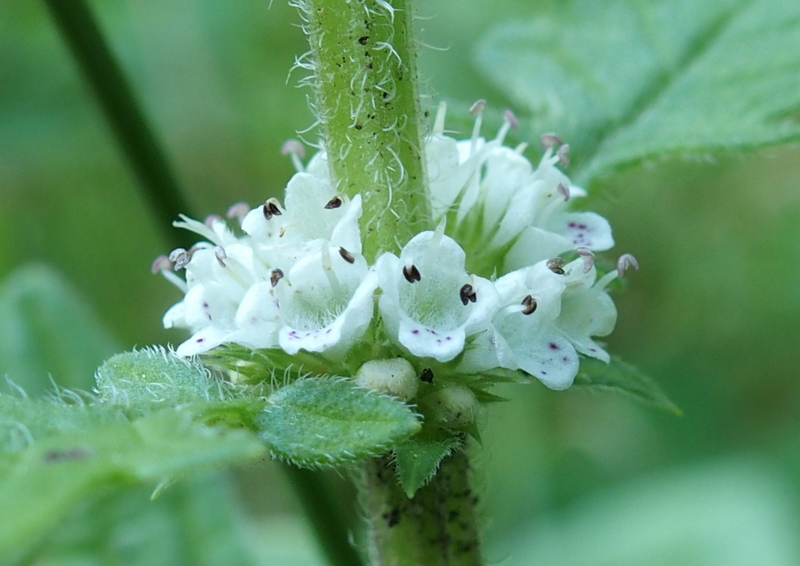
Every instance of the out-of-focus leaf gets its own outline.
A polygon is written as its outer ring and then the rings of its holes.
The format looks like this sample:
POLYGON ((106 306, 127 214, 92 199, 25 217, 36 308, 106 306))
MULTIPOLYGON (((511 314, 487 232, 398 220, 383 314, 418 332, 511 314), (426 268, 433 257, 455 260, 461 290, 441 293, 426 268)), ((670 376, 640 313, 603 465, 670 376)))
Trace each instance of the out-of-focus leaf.
POLYGON ((582 183, 630 163, 667 155, 762 147, 800 138, 800 3, 777 0, 694 2, 690 0, 614 0, 607 2, 580 0, 566 3, 544 18, 500 26, 484 37, 477 52, 477 65, 512 101, 530 115, 530 135, 556 130, 571 145, 573 161, 582 166, 575 178, 582 183))
POLYGON ((82 298, 55 272, 44 266, 29 266, 14 272, 0 287, 0 376, 7 375, 30 394, 37 394, 51 387, 50 376, 64 387, 89 390, 94 372, 103 359, 119 349, 109 334, 82 298))
POLYGON ((243 530, 242 520, 226 477, 218 475, 203 475, 179 481, 159 497, 151 500, 151 488, 117 490, 81 504, 74 510, 27 555, 25 564, 56 566, 122 564, 130 566, 243 566, 255 563, 250 554, 243 530))
POLYGON ((645 404, 649 404, 677 415, 682 415, 681 409, 673 403, 654 381, 633 366, 614 357, 608 364, 595 359, 587 358, 581 360, 579 372, 575 379, 574 386, 624 393, 645 404))
MULTIPOLYGON (((133 422, 112 422, 84 430, 75 430, 38 439, 20 452, 3 452, 3 473, 0 486, 0 556, 10 555, 12 551, 33 542, 79 500, 103 487, 138 482, 153 482, 176 477, 188 472, 254 458, 263 453, 263 445, 248 432, 209 428, 193 421, 188 413, 164 410, 146 416, 133 422)), ((28 428, 23 421, 10 424, 28 428)), ((86 409, 90 413, 94 406, 86 409)))
POLYGON ((270 446, 276 455, 298 465, 308 467, 332 466, 376 456, 390 450, 393 445, 417 432, 421 428, 416 416, 408 406, 395 398, 354 387, 350 381, 334 378, 310 378, 297 381, 280 389, 269 398, 267 406, 257 419, 258 433, 270 446))
POLYGON ((442 459, 449 454, 463 442, 457 436, 442 430, 434 430, 424 429, 420 433, 399 444, 394 450, 397 473, 404 491, 409 498, 413 497, 414 493, 431 479, 435 473, 442 459))
POLYGON ((786 495, 794 491, 794 481, 774 468, 772 458, 751 453, 739 458, 654 474, 647 479, 624 482, 617 487, 576 502, 568 508, 520 525, 511 534, 509 544, 489 549, 490 555, 505 555, 504 565, 593 566, 720 566, 795 566, 800 555, 797 533, 800 526, 793 498, 786 495))

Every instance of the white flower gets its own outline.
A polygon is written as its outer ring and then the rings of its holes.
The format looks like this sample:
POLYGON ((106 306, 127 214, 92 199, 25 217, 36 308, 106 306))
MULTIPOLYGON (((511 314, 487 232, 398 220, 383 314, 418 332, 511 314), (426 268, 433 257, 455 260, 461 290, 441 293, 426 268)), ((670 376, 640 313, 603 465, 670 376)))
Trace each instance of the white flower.
POLYGON ((500 307, 485 328, 467 350, 460 366, 462 370, 475 373, 498 367, 514 370, 520 369, 537 378, 552 389, 564 389, 570 386, 578 370, 578 355, 570 342, 560 331, 558 324, 561 307, 561 298, 566 286, 565 276, 552 270, 559 270, 552 262, 544 261, 529 267, 509 273, 498 280, 495 285, 500 298, 500 307))
POLYGON ((388 334, 397 343, 416 356, 433 358, 441 362, 450 361, 462 352, 467 334, 484 323, 497 306, 497 296, 492 283, 485 279, 467 274, 464 267, 465 253, 453 239, 443 235, 443 226, 434 232, 428 231, 418 234, 403 248, 400 257, 386 253, 378 259, 376 269, 381 291, 379 305, 388 334))
POLYGON ((289 354, 295 354, 301 349, 313 352, 329 351, 331 355, 343 354, 362 336, 372 318, 374 309, 374 292, 377 286, 377 276, 368 269, 365 259, 359 254, 352 254, 343 248, 330 248, 326 245, 317 252, 306 255, 295 264, 285 278, 278 282, 276 289, 283 323, 279 333, 280 347, 289 354))
POLYGON ((610 358, 607 352, 591 338, 595 336, 602 337, 612 333, 616 322, 617 311, 612 299, 605 290, 605 286, 619 274, 617 270, 611 272, 596 283, 596 270, 593 265, 588 269, 584 269, 587 265, 584 260, 578 259, 565 266, 566 289, 562 298, 561 310, 557 323, 561 331, 581 354, 609 362, 610 358))
POLYGON ((476 264, 488 272, 502 267, 503 272, 512 271, 580 247, 598 251, 609 249, 613 244, 610 226, 605 219, 595 213, 567 211, 567 200, 587 194, 584 190, 571 184, 568 178, 556 168, 556 163, 567 158, 562 151, 555 155, 552 146, 547 150, 536 168, 522 155, 526 145, 513 149, 502 145, 505 135, 515 122, 514 116, 507 112, 505 122, 494 140, 488 141, 478 136, 481 123, 482 104, 477 102, 474 108, 477 115, 471 139, 458 141, 443 134, 445 107, 441 105, 433 132, 426 141, 425 147, 432 213, 436 221, 445 214, 452 222, 448 233, 472 251, 471 265, 476 264))

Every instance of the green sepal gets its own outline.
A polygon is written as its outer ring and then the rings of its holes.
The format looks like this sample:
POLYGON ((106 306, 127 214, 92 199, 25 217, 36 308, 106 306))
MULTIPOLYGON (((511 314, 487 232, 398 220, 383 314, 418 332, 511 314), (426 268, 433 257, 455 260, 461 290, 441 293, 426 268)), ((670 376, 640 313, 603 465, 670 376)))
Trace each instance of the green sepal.
POLYGON ((588 358, 581 359, 579 372, 575 379, 574 385, 580 387, 587 387, 592 389, 624 393, 643 403, 648 404, 680 416, 682 412, 680 408, 672 402, 654 381, 633 366, 613 356, 611 362, 607 364, 599 360, 588 358))
POLYGON ((444 430, 425 427, 421 432, 406 440, 395 447, 394 454, 395 467, 403 490, 408 498, 412 498, 418 489, 427 484, 435 474, 441 461, 453 451, 460 448, 463 442, 461 437, 444 430))
POLYGON ((399 442, 419 431, 420 423, 411 408, 395 398, 355 387, 348 379, 332 378, 303 378, 282 388, 269 397, 266 407, 256 420, 259 436, 268 443, 276 456, 302 467, 326 467, 357 461, 385 453, 399 442))

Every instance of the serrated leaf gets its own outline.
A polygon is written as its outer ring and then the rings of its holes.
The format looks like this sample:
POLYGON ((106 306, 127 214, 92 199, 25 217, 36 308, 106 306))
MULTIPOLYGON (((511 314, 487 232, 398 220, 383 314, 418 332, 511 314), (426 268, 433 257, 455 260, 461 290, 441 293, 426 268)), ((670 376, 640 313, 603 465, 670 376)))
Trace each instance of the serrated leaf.
POLYGON ((518 106, 530 113, 530 136, 554 130, 571 144, 573 161, 583 166, 571 175, 582 183, 627 164, 665 155, 754 148, 800 139, 800 14, 800 3, 775 0, 695 2, 691 0, 612 0, 608 2, 581 0, 565 4, 534 21, 514 23, 496 28, 481 41, 476 57, 479 68, 518 106))
POLYGON ((394 450, 396 468, 401 485, 406 495, 410 498, 433 477, 442 459, 460 446, 462 442, 459 437, 442 430, 428 429, 423 429, 423 431, 398 445, 394 450))
POLYGON ((5 469, 0 484, 0 556, 10 555, 11 551, 33 541, 56 522, 65 512, 86 495, 106 486, 143 482, 152 482, 204 468, 213 467, 257 457, 263 452, 263 446, 252 435, 245 432, 210 428, 193 422, 189 413, 163 410, 132 422, 112 422, 84 430, 76 430, 39 439, 18 453, 5 453, 5 469))
POLYGON ((46 266, 36 265, 19 269, 6 279, 0 289, 0 376, 8 376, 31 394, 38 394, 52 387, 50 375, 62 386, 76 389, 90 389, 95 368, 107 357, 119 349, 114 340, 95 315, 88 304, 55 272, 46 266))
POLYGON ((118 354, 105 361, 96 373, 96 390, 102 400, 112 404, 128 406, 144 403, 160 403, 176 405, 186 403, 226 399, 229 387, 220 380, 213 378, 208 371, 197 361, 178 357, 162 348, 155 347, 118 354))
POLYGON ((256 421, 259 436, 268 443, 275 454, 297 465, 308 467, 332 466, 380 455, 402 440, 417 432, 421 428, 416 416, 408 406, 395 398, 354 387, 350 381, 334 378, 309 378, 297 381, 282 388, 269 397, 267 405, 256 421))
POLYGON ((612 358, 611 362, 607 364, 596 359, 586 358, 581 360, 579 372, 575 379, 574 385, 596 389, 624 393, 639 401, 659 408, 680 416, 682 412, 680 408, 672 402, 654 381, 633 366, 616 358, 612 358))

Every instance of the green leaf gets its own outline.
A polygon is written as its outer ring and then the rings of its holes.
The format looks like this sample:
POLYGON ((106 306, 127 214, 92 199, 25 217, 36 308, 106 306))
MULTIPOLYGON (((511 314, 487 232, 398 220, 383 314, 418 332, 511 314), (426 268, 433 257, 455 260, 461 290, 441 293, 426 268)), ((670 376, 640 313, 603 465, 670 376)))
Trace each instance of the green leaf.
POLYGON ((459 437, 442 430, 424 428, 421 432, 396 446, 394 451, 396 468, 400 482, 405 493, 410 498, 434 476, 442 459, 463 443, 459 437))
POLYGON ((250 557, 242 521, 228 477, 218 474, 203 474, 177 483, 157 498, 151 499, 152 488, 119 489, 82 503, 70 512, 26 557, 25 564, 46 564, 50 566, 106 566, 110 564, 123 564, 127 566, 243 566, 256 563, 250 557))
POLYGON ((94 314, 89 306, 57 273, 44 266, 29 266, 16 271, 0 287, 0 376, 8 376, 31 394, 38 394, 51 387, 50 375, 62 386, 76 389, 90 389, 94 371, 101 361, 119 349, 108 332, 94 314))
POLYGON ((146 349, 118 354, 108 360, 97 370, 96 379, 97 383, 96 388, 101 399, 112 404, 129 406, 139 403, 163 403, 176 404, 225 399, 230 395, 229 384, 213 377, 199 362, 178 357, 160 347, 146 349))
POLYGON ((476 58, 479 68, 517 107, 530 114, 529 137, 556 130, 571 146, 573 162, 583 160, 575 180, 583 183, 628 164, 670 154, 706 153, 712 151, 756 148, 800 139, 800 3, 774 0, 695 2, 691 0, 580 0, 564 4, 534 21, 513 23, 496 28, 481 41, 476 58))
POLYGON ((308 467, 335 466, 343 463, 356 461, 385 453, 397 443, 417 432, 421 428, 416 416, 409 407, 397 399, 354 387, 350 381, 338 378, 309 378, 297 381, 280 389, 269 398, 267 406, 257 420, 259 436, 268 443, 276 455, 298 465, 308 467))
MULTIPOLYGON (((132 422, 111 422, 85 430, 72 430, 38 439, 26 448, 16 453, 4 452, 0 493, 0 556, 10 555, 11 551, 34 541, 79 500, 105 486, 142 482, 154 482, 204 468, 213 467, 254 458, 263 453, 263 445, 247 432, 210 428, 192 421, 188 413, 163 410, 132 422)), ((17 425, 36 430, 35 422, 30 421, 17 425)), ((84 410, 90 415, 93 406, 84 410)))
POLYGON ((575 386, 586 387, 598 390, 612 391, 626 394, 643 403, 652 405, 677 415, 682 415, 681 409, 671 401, 653 380, 633 366, 613 357, 609 364, 590 358, 583 358, 581 362, 579 372, 575 379, 575 386))

